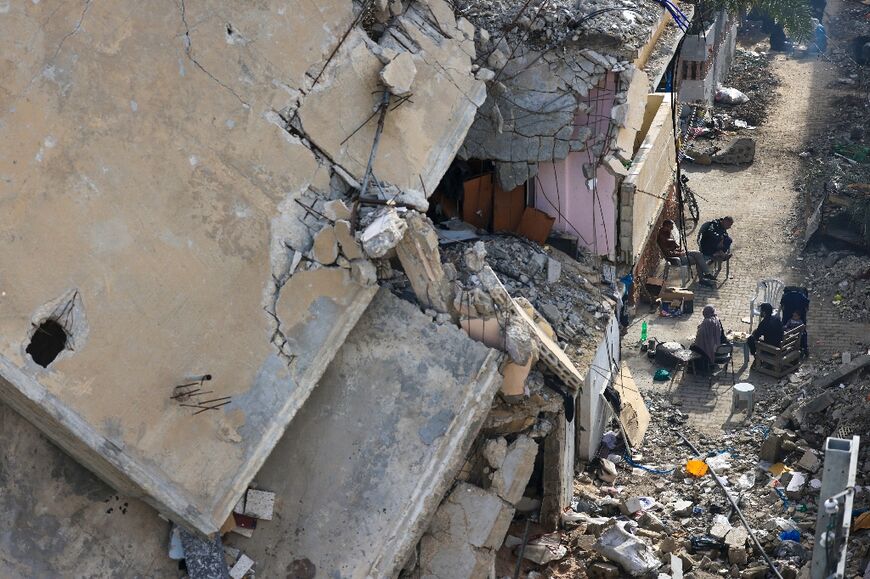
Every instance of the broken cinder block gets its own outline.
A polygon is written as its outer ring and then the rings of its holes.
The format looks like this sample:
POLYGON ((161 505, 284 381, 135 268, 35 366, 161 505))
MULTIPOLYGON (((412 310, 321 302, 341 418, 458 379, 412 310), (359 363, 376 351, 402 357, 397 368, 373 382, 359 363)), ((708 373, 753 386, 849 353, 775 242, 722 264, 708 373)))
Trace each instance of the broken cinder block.
POLYGON ((243 579, 254 566, 254 561, 245 554, 241 554, 239 558, 230 570, 228 575, 233 579, 243 579))
POLYGON ((361 239, 363 249, 369 257, 376 258, 383 257, 400 242, 407 229, 407 225, 394 208, 387 208, 362 232, 361 239))
POLYGON ((245 515, 262 520, 272 520, 274 505, 275 494, 271 492, 251 489, 246 493, 245 510, 245 515))
POLYGON ((405 96, 411 94, 411 87, 417 74, 417 70, 412 55, 408 52, 402 52, 390 61, 380 72, 380 78, 383 83, 392 94, 396 96, 405 96))

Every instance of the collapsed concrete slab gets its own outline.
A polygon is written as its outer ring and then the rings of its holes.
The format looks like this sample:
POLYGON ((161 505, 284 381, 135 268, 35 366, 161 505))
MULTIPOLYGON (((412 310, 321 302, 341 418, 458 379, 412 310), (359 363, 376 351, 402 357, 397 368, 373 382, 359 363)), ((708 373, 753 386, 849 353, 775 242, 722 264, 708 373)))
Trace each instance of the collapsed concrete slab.
MULTIPOLYGON (((0 351, 0 396, 95 473, 130 496, 143 498, 173 520, 202 535, 215 534, 306 398, 373 295, 374 267, 362 259, 352 231, 323 229, 327 203, 344 194, 333 175, 359 177, 372 147, 372 124, 343 142, 370 113, 383 49, 364 34, 350 0, 326 0, 292 8, 268 0, 255 6, 223 1, 161 2, 147 9, 129 0, 117 3, 17 4, 0 14, 0 122, 6 138, 0 144, 0 227, 11 236, 0 250, 4 265, 0 351), (345 118, 324 118, 339 98, 345 118)), ((474 30, 463 21, 434 25, 428 7, 414 3, 394 23, 408 43, 390 49, 412 52, 417 72, 411 89, 420 99, 391 111, 376 168, 379 177, 403 186, 433 190, 471 123, 485 90, 471 72, 474 30)))
POLYGON ((275 518, 270 525, 260 525, 252 539, 239 544, 258 564, 258 575, 280 575, 296 559, 307 559, 317 568, 317 575, 351 577, 392 576, 401 568, 411 547, 417 543, 465 459, 465 455, 486 416, 501 379, 497 371, 500 355, 448 325, 436 325, 416 307, 381 289, 342 347, 313 393, 257 476, 257 483, 277 494, 275 518))

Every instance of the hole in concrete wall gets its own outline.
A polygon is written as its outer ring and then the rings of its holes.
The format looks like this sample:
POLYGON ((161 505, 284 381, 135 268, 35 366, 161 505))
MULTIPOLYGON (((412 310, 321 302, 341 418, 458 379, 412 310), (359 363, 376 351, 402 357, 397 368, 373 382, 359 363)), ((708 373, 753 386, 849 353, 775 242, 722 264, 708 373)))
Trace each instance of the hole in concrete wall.
POLYGON ((63 326, 54 319, 47 319, 38 325, 26 349, 26 351, 37 364, 44 367, 48 367, 67 346, 68 336, 63 326))

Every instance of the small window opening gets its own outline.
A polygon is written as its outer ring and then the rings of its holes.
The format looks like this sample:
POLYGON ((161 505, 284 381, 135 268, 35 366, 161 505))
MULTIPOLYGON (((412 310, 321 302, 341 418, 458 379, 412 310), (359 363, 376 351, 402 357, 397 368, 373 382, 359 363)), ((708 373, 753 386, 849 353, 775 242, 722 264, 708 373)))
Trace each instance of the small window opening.
POLYGON ((40 324, 32 336, 26 351, 36 363, 43 367, 48 367, 66 347, 68 338, 66 331, 63 326, 53 319, 47 319, 40 324))

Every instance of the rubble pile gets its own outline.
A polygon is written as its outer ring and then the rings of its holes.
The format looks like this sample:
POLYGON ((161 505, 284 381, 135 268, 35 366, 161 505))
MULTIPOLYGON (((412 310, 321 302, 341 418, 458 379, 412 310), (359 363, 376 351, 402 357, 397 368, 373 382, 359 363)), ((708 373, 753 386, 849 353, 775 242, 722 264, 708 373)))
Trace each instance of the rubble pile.
POLYGON ((534 0, 523 10, 525 2, 514 0, 461 0, 454 3, 457 12, 479 27, 496 36, 505 36, 508 44, 513 47, 518 41, 537 48, 551 48, 571 42, 585 44, 604 44, 615 50, 636 51, 645 43, 650 31, 661 17, 663 10, 654 4, 632 0, 560 0, 548 1, 534 0))
MULTIPOLYGON (((500 280, 512 297, 526 298, 552 327, 562 347, 575 363, 588 360, 593 353, 608 320, 616 307, 615 296, 607 296, 599 284, 600 274, 594 267, 590 258, 576 260, 551 247, 544 248, 523 238, 506 235, 496 235, 481 243, 486 256, 486 261, 498 275, 500 280)), ((459 243, 443 249, 444 260, 452 263, 461 269, 461 258, 473 243, 459 243)))
MULTIPOLYGON (((822 57, 834 66, 836 78, 827 88, 834 89, 816 106, 829 108, 825 121, 807 142, 805 149, 799 153, 803 165, 794 186, 805 193, 804 219, 808 219, 821 204, 823 217, 820 229, 824 234, 827 223, 838 222, 836 229, 858 231, 860 227, 867 227, 867 213, 859 223, 849 217, 859 215, 861 204, 866 210, 868 197, 867 193, 856 193, 852 188, 866 186, 870 181, 870 135, 866 134, 870 122, 870 102, 866 96, 870 87, 870 66, 857 62, 854 44, 861 38, 870 38, 870 7, 860 2, 845 2, 827 24, 828 52, 822 57), (842 203, 832 203, 829 197, 839 197, 842 203)), ((867 241, 848 235, 850 244, 868 246, 867 241)))
POLYGON ((870 315, 870 256, 846 250, 832 252, 823 246, 805 253, 803 262, 807 273, 806 282, 813 299, 832 303, 837 306, 836 311, 844 320, 855 321, 866 321, 870 315))
MULTIPOLYGON (((824 458, 823 447, 827 437, 867 433, 870 422, 870 406, 858 403, 870 396, 870 379, 852 373, 830 387, 822 377, 837 370, 838 365, 830 363, 804 369, 779 382, 759 389, 753 415, 747 418, 744 426, 714 437, 699 432, 687 423, 688 416, 666 396, 651 393, 645 398, 653 419, 641 447, 626 449, 617 425, 604 436, 599 455, 576 480, 572 508, 562 514, 564 530, 558 543, 568 548, 567 556, 549 563, 547 577, 615 577, 637 576, 762 578, 768 576, 766 562, 753 547, 753 541, 709 471, 712 466, 737 503, 754 534, 783 577, 794 578, 810 564, 824 458), (705 456, 696 458, 679 434, 693 443, 705 456)), ((870 558, 870 532, 859 524, 850 537, 847 577, 862 576, 870 558)), ((870 445, 861 445, 852 516, 858 517, 870 506, 870 445)))
POLYGON ((717 105, 714 117, 716 124, 726 131, 747 129, 744 123, 752 127, 761 126, 767 117, 767 112, 776 96, 780 81, 771 71, 769 53, 737 48, 729 73, 724 84, 728 87, 733 87, 750 98, 746 103, 731 105, 717 105))

